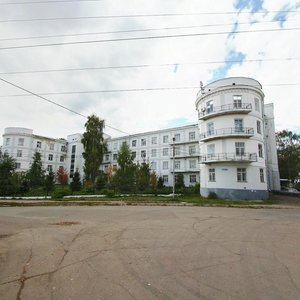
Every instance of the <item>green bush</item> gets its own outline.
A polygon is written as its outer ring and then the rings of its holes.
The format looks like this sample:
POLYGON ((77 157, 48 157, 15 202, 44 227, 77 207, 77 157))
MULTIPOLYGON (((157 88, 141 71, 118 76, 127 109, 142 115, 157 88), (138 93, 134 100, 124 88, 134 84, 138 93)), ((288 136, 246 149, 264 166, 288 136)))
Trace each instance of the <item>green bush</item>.
POLYGON ((218 199, 218 197, 216 193, 214 192, 209 192, 208 197, 206 198, 211 199, 218 199))
POLYGON ((54 190, 54 191, 51 196, 52 199, 61 199, 65 196, 69 195, 70 193, 70 191, 66 189, 58 189, 54 190))
POLYGON ((103 189, 99 192, 103 195, 105 195, 109 197, 113 197, 115 195, 115 191, 110 189, 104 188, 106 189, 103 189))

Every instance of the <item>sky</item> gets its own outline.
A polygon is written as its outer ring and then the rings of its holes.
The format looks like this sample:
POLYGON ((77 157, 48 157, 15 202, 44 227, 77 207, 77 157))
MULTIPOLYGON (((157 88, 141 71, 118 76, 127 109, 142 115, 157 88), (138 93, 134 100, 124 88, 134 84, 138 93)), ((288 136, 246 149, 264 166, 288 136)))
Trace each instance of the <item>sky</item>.
POLYGON ((254 78, 262 84, 266 103, 274 103, 276 130, 288 129, 300 133, 300 1, 278 0, 225 0, 221 1, 191 0, 89 0, 0 0, 0 79, 10 82, 77 112, 76 114, 25 92, 0 80, 0 145, 2 145, 2 135, 6 127, 23 127, 33 129, 35 134, 64 139, 70 134, 84 132, 85 116, 95 114, 106 121, 105 132, 113 137, 197 123, 195 100, 201 81, 205 84, 225 77, 242 76, 254 78), (170 36, 162 38, 145 38, 143 37, 170 36))

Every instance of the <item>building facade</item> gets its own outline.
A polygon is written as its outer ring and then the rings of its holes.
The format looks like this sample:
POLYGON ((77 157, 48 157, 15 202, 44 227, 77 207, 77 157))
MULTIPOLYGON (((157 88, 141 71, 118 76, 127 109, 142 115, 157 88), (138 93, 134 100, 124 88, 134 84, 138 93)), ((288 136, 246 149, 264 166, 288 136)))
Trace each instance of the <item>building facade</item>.
POLYGON ((3 136, 3 143, 2 152, 7 154, 15 159, 16 163, 16 171, 28 171, 33 161, 33 155, 37 150, 41 155, 41 159, 45 170, 56 172, 60 166, 66 167, 67 153, 67 141, 64 139, 56 139, 33 134, 33 130, 31 129, 16 127, 10 127, 5 129, 3 136))
POLYGON ((199 118, 200 179, 201 191, 202 196, 208 196, 210 192, 216 193, 219 198, 238 199, 268 199, 268 189, 279 189, 279 178, 274 126, 273 107, 264 105, 264 95, 261 84, 254 79, 239 77, 234 77, 213 82, 201 88, 197 96, 196 105, 199 118))
MULTIPOLYGON (((111 167, 117 169, 117 156, 122 143, 126 142, 133 154, 135 163, 148 162, 151 170, 155 171, 158 177, 162 177, 166 186, 173 186, 174 178, 181 172, 184 176, 184 182, 186 186, 191 186, 199 182, 201 187, 200 191, 202 196, 208 196, 210 192, 216 193, 219 198, 236 199, 267 199, 269 190, 280 190, 280 185, 275 135, 274 112, 273 104, 264 104, 264 95, 261 84, 253 79, 241 77, 232 77, 213 82, 200 89, 196 101, 196 109, 198 113, 198 124, 136 134, 115 138, 105 135, 108 151, 103 158, 103 163, 100 168, 104 171, 111 167)), ((78 170, 83 180, 84 172, 83 146, 81 142, 82 134, 71 134, 65 139, 56 139, 35 135, 31 129, 15 127, 9 127, 4 130, 2 152, 7 153, 15 159, 17 171, 26 171, 30 168, 34 151, 40 151, 44 168, 56 172, 60 165, 67 170, 71 181, 74 172, 78 170)))
POLYGON ((107 169, 111 163, 115 170, 117 167, 117 155, 122 143, 126 142, 129 146, 134 156, 134 163, 140 163, 146 161, 150 166, 151 170, 155 171, 158 177, 162 177, 166 186, 173 186, 174 172, 176 177, 178 173, 182 173, 184 177, 184 182, 186 186, 191 186, 199 182, 199 149, 198 145, 199 141, 198 126, 195 124, 192 125, 169 129, 149 132, 121 137, 119 138, 107 139, 108 148, 108 152, 105 156, 103 162, 103 170, 107 169))

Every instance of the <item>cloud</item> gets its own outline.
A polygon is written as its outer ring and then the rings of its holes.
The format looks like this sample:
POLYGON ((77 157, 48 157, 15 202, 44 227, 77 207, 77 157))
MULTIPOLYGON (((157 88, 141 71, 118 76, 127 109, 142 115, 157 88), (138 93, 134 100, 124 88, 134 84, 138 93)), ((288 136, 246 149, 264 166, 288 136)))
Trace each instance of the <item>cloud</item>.
POLYGON ((264 0, 236 0, 234 4, 235 8, 240 11, 244 10, 245 9, 251 9, 249 10, 253 13, 263 10, 263 8, 264 0))
POLYGON ((286 22, 291 11, 295 10, 300 7, 300 2, 297 3, 293 5, 289 4, 285 4, 280 10, 282 11, 277 13, 276 13, 272 20, 274 21, 278 21, 282 29, 284 23, 286 22))
MULTIPOLYGON (((0 52, 0 72, 51 69, 147 64, 152 67, 139 68, 5 75, 0 76, 35 92, 42 93, 116 89, 199 86, 200 81, 207 82, 227 76, 244 76, 256 78, 262 83, 266 97, 266 101, 275 103, 275 120, 278 128, 296 128, 300 101, 298 87, 269 87, 264 84, 273 83, 296 82, 299 77, 299 61, 268 62, 263 59, 274 58, 297 57, 300 52, 300 44, 297 31, 266 33, 237 34, 235 30, 257 30, 265 28, 280 28, 279 22, 272 24, 261 23, 258 21, 271 21, 274 16, 270 14, 238 14, 242 10, 278 10, 292 2, 287 0, 243 1, 220 1, 217 7, 213 1, 182 0, 150 1, 130 0, 130 4, 120 1, 107 2, 65 3, 3 7, 0 11, 0 19, 16 19, 71 16, 122 15, 128 14, 217 12, 237 10, 237 14, 165 17, 88 20, 74 21, 68 20, 51 22, 1 23, 0 38, 6 38, 55 34, 63 34, 153 28, 195 26, 210 24, 232 24, 212 27, 135 33, 69 37, 10 41, 0 41, 0 47, 39 43, 122 37, 230 31, 230 35, 218 35, 152 40, 37 48, 32 49, 4 50, 0 52), (243 63, 192 64, 204 62, 242 59, 243 63), (245 63, 245 59, 262 59, 256 63, 245 63), (159 64, 172 64, 167 67, 158 67, 159 64), (253 22, 249 25, 241 25, 246 22, 253 22)), ((111 93, 61 95, 49 96, 48 98, 86 115, 94 113, 105 119, 107 124, 130 133, 134 133, 166 128, 173 125, 198 122, 195 104, 197 89, 181 90, 111 93)), ((85 119, 34 97, 18 97, 0 98, 0 133, 5 127, 16 126, 32 128, 36 134, 55 137, 65 137, 69 134, 83 131, 85 119)), ((0 96, 15 94, 23 92, 0 82, 0 96)), ((107 127, 105 131, 113 136, 123 135, 107 127)), ((285 26, 291 24, 292 12, 286 16, 285 26)))
POLYGON ((246 56, 244 53, 233 50, 229 50, 225 58, 225 61, 229 61, 229 62, 225 62, 224 65, 218 68, 213 70, 213 74, 211 80, 209 81, 213 81, 218 80, 222 78, 225 78, 230 70, 234 65, 239 64, 241 65, 246 57, 246 56), (241 61, 239 62, 230 62, 231 61, 241 61))

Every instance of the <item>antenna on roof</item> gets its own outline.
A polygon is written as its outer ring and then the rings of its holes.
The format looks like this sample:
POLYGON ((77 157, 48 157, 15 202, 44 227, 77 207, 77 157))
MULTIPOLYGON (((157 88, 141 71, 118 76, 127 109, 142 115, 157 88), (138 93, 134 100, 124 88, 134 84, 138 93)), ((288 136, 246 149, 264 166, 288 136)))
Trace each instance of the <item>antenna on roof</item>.
POLYGON ((200 81, 200 88, 201 94, 205 94, 205 93, 204 90, 205 92, 204 86, 202 81, 200 81))

